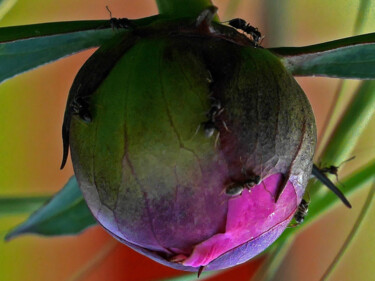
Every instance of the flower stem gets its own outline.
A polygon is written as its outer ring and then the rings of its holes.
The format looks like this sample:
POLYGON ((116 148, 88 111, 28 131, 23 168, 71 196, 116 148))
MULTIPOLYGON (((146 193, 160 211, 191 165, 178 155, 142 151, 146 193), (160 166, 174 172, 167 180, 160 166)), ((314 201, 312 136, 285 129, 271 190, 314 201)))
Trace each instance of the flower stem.
POLYGON ((166 16, 176 18, 190 17, 194 17, 198 15, 205 9, 213 5, 211 0, 156 0, 157 5, 159 13, 166 16))

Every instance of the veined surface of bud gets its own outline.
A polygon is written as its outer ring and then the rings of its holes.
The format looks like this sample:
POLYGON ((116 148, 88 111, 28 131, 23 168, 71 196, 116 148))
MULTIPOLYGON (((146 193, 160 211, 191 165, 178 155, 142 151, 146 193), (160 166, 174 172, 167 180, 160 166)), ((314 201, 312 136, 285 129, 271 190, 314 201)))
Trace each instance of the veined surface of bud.
POLYGON ((103 46, 86 62, 75 79, 69 96, 63 128, 65 155, 69 144, 75 173, 90 210, 101 225, 112 235, 123 243, 161 263, 181 270, 196 271, 203 266, 207 271, 229 267, 246 261, 266 249, 284 230, 292 218, 302 198, 311 171, 316 139, 315 121, 311 107, 304 93, 294 79, 285 69, 277 57, 267 50, 256 46, 244 35, 228 27, 198 17, 197 21, 158 23, 118 34, 114 40, 103 46))

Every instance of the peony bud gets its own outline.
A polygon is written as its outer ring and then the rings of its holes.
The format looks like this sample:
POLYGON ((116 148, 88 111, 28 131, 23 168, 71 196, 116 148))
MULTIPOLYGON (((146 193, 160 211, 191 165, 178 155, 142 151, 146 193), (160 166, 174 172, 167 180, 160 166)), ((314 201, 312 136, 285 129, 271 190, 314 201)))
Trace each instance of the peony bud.
POLYGON ((252 41, 232 28, 210 22, 210 17, 203 13, 196 21, 163 22, 118 33, 115 39, 100 48, 84 65, 75 79, 69 96, 63 129, 65 157, 69 143, 75 173, 90 210, 101 225, 119 241, 161 263, 177 269, 196 271, 203 266, 207 270, 226 268, 246 261, 266 249, 284 230, 292 218, 302 198, 311 170, 316 138, 315 122, 311 107, 303 91, 275 56, 267 50, 255 46, 252 41))

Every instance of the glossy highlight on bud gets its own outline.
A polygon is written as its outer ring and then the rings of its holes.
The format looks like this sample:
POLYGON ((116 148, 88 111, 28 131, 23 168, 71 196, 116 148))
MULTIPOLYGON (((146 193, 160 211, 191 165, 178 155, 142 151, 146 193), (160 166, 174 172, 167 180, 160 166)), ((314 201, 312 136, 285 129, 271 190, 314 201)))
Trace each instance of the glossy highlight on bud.
POLYGON ((161 263, 177 269, 192 271, 221 269, 242 263, 263 251, 279 237, 293 217, 301 200, 311 171, 316 139, 315 121, 309 102, 299 86, 274 55, 231 27, 211 22, 213 9, 202 12, 198 19, 158 22, 119 33, 113 40, 99 48, 80 70, 71 88, 64 120, 63 133, 65 156, 70 145, 74 169, 81 189, 91 211, 100 224, 119 241, 161 263), (76 101, 88 101, 83 107, 77 107, 76 101), (237 192, 228 192, 235 185, 237 192))

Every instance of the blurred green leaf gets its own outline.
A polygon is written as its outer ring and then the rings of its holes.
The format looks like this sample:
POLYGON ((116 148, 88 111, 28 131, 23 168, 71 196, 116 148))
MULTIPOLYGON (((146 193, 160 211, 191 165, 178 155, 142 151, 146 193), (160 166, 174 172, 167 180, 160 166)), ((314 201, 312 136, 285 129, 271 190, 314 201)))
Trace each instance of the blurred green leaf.
POLYGON ((269 50, 282 57, 282 61, 286 67, 293 75, 300 76, 321 76, 360 79, 375 79, 375 33, 371 33, 314 45, 302 47, 289 47, 273 48, 269 50))
POLYGON ((32 196, 28 197, 6 197, 0 198, 0 217, 4 216, 15 215, 33 212, 34 211, 41 207, 47 200, 51 198, 50 196, 32 196))
MULTIPOLYGON (((329 139, 329 142, 322 153, 320 161, 325 165, 336 165, 353 155, 350 155, 356 144, 366 127, 375 110, 375 81, 365 81, 360 86, 348 107, 345 111, 343 116, 337 125, 329 139)), ((324 197, 328 193, 328 189, 321 190, 322 184, 317 181, 307 187, 315 201, 320 197, 324 197)))
POLYGON ((339 264, 347 250, 351 245, 351 244, 357 236, 360 230, 365 218, 369 211, 375 194, 375 175, 374 173, 373 183, 367 196, 366 202, 364 204, 358 217, 349 234, 338 252, 332 262, 323 275, 320 280, 329 280, 331 276, 338 267, 339 264))
POLYGON ((83 198, 75 177, 72 177, 60 192, 59 192, 41 208, 34 213, 24 222, 6 235, 5 239, 8 240, 23 234, 37 234, 49 236, 56 235, 61 235, 76 234, 82 231, 88 227, 96 224, 96 222, 89 210, 83 198))
POLYGON ((204 280, 207 278, 213 277, 213 276, 222 274, 223 272, 223 270, 219 271, 215 271, 203 272, 202 273, 198 279, 197 273, 192 273, 181 276, 164 279, 160 279, 157 281, 189 281, 200 280, 204 280))
POLYGON ((0 0, 0 19, 12 8, 17 1, 18 0, 0 0))
POLYGON ((325 148, 321 158, 322 162, 329 161, 337 164, 345 160, 354 148, 363 131, 366 129, 367 125, 375 111, 375 80, 363 82, 358 89, 348 107, 345 111, 343 116, 337 125, 330 138, 329 142, 325 148))
POLYGON ((291 236, 289 236, 288 239, 283 240, 282 242, 278 243, 277 247, 273 247, 269 252, 268 250, 267 256, 265 260, 255 274, 251 279, 251 281, 267 281, 274 280, 277 273, 284 260, 293 244, 293 240, 291 236))
MULTIPOLYGON (((318 141, 318 147, 314 155, 320 155, 324 147, 327 142, 330 135, 336 124, 339 119, 339 117, 345 107, 343 106, 345 100, 347 96, 346 89, 349 80, 341 79, 338 84, 335 93, 334 97, 334 101, 331 105, 329 110, 330 114, 329 119, 325 121, 323 126, 321 130, 323 133, 318 141)), ((368 18, 369 10, 371 2, 370 0, 360 0, 359 8, 357 12, 355 23, 353 27, 353 35, 358 35, 363 28, 368 18)))

